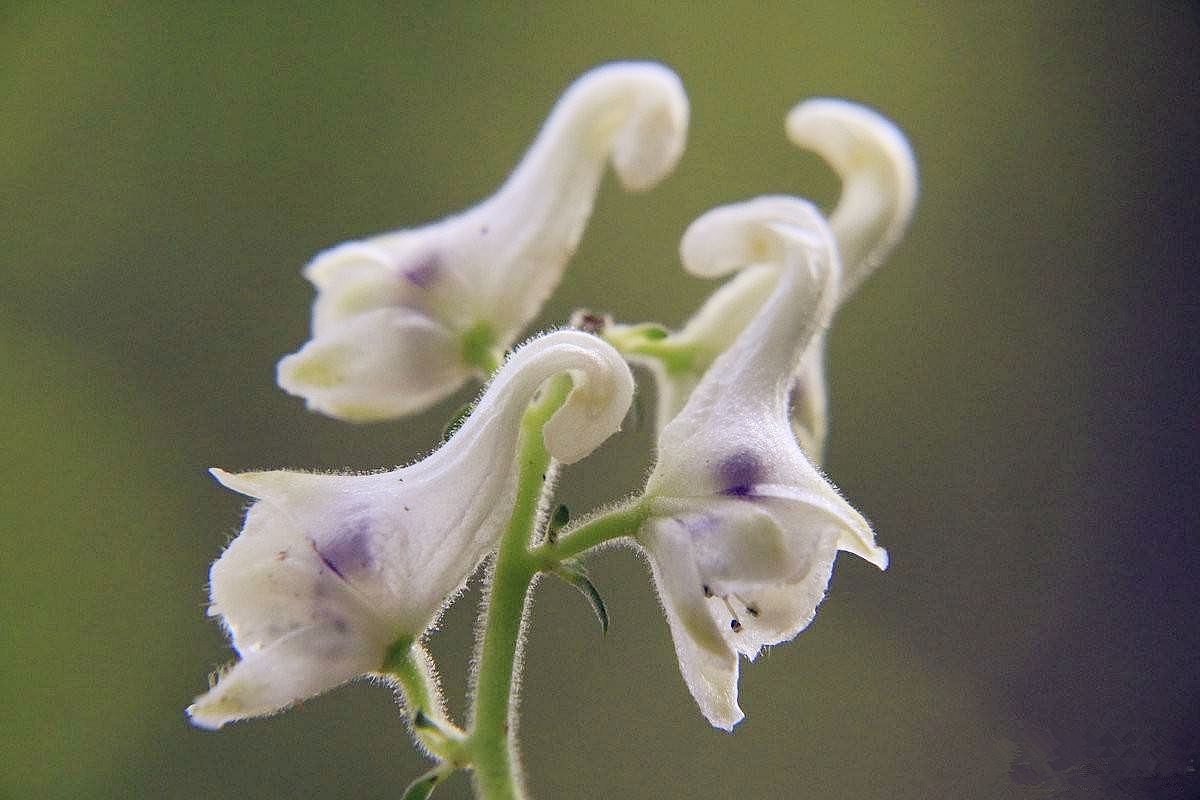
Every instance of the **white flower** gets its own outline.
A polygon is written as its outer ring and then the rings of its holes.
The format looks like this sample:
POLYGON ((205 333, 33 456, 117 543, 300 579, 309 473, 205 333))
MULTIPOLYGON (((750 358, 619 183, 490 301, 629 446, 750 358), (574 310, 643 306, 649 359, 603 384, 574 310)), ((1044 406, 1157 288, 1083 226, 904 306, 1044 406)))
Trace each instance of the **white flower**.
POLYGON ((828 221, 836 241, 843 266, 838 292, 839 304, 843 303, 886 258, 902 238, 913 216, 918 190, 917 169, 913 152, 905 136, 890 120, 866 106, 836 98, 813 98, 800 103, 787 114, 785 126, 790 141, 798 147, 816 152, 838 173, 842 183, 840 197, 828 221))
POLYGON ((491 381, 471 415, 440 449, 410 467, 369 475, 328 475, 283 471, 232 474, 214 468, 213 475, 227 487, 254 498, 241 533, 211 567, 211 615, 222 617, 241 659, 187 710, 195 724, 213 729, 233 720, 268 714, 381 667, 388 647, 403 637, 420 637, 495 545, 513 508, 518 470, 515 461, 521 416, 535 391, 550 376, 567 371, 573 378, 572 393, 542 429, 547 451, 565 463, 577 462, 618 429, 632 399, 633 381, 627 365, 611 346, 588 334, 564 330, 539 337, 516 350, 491 381))
POLYGON ((677 163, 686 139, 688 104, 678 76, 666 67, 654 63, 620 62, 594 69, 577 80, 560 99, 531 148, 500 190, 480 205, 427 226, 343 244, 319 254, 304 270, 319 292, 313 308, 312 339, 298 352, 280 360, 277 378, 282 389, 305 398, 309 407, 332 416, 357 421, 385 419, 419 411, 454 391, 472 376, 484 376, 534 317, 559 280, 583 233, 606 162, 610 160, 621 182, 630 190, 646 190, 661 180, 677 163))
POLYGON ((744 717, 737 704, 738 653, 753 659, 762 647, 791 639, 809 624, 828 584, 837 550, 848 550, 885 569, 888 555, 875 544, 871 527, 818 471, 793 438, 788 417, 788 391, 794 370, 813 337, 826 325, 835 305, 840 271, 833 237, 818 211, 802 200, 770 197, 713 210, 695 221, 690 235, 710 245, 703 272, 710 275, 752 263, 766 264, 775 282, 767 299, 730 348, 716 358, 679 413, 660 433, 657 462, 645 488, 652 515, 637 535, 649 558, 685 680, 706 718, 715 726, 729 730, 744 717))
MULTIPOLYGON (((736 268, 744 267, 738 274, 715 291, 680 331, 668 334, 653 325, 605 325, 602 335, 620 349, 631 362, 647 368, 654 377, 656 388, 656 430, 661 432, 681 411, 695 388, 714 360, 727 349, 759 312, 778 282, 778 268, 769 264, 727 263, 721 252, 726 234, 724 227, 712 228, 705 215, 690 226, 681 240, 680 251, 682 263, 689 272, 704 277, 719 277, 736 268)), ((752 208, 746 204, 723 207, 721 213, 747 216, 757 222, 801 223, 807 218, 807 206, 798 205, 792 197, 759 197, 752 208)), ((766 257, 765 252, 755 258, 766 257)))
MULTIPOLYGON (((836 240, 844 270, 837 291, 839 306, 846 301, 861 284, 884 261, 904 235, 914 212, 918 189, 917 169, 913 152, 905 136, 893 123, 872 109, 840 99, 814 98, 796 105, 787 116, 785 125, 789 138, 796 146, 818 152, 834 169, 842 179, 841 195, 828 221, 836 240)), ((795 434, 815 460, 821 460, 827 433, 828 395, 824 372, 824 331, 816 335, 797 370, 792 390, 792 423, 795 434)))
MULTIPOLYGON (((844 268, 835 296, 840 306, 895 247, 912 217, 917 191, 916 167, 912 152, 902 133, 892 123, 871 109, 844 100, 817 98, 800 103, 787 115, 786 128, 792 143, 820 154, 842 178, 842 193, 829 221, 844 268)), ((677 415, 710 363, 727 349, 756 314, 776 283, 772 271, 764 267, 746 268, 712 295, 680 331, 666 335, 655 327, 614 325, 607 328, 603 335, 622 349, 630 360, 652 370, 658 391, 656 420, 658 431, 677 415)), ((827 430, 827 396, 824 375, 824 332, 819 331, 797 370, 792 396, 793 431, 807 453, 819 462, 827 430)), ((712 277, 713 249, 722 245, 709 239, 710 227, 693 224, 681 239, 680 254, 685 270, 712 277)), ((787 223, 792 206, 787 202, 773 205, 775 220, 787 223)), ((749 253, 747 264, 761 260, 761 254, 749 253)))

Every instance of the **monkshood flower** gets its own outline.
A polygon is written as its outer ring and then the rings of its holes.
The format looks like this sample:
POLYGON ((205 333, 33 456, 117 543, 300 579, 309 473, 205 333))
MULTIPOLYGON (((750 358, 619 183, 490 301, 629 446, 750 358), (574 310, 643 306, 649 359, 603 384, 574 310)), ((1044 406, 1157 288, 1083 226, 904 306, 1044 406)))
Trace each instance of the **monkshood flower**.
MULTIPOLYGON (((895 125, 871 109, 845 100, 820 98, 802 102, 787 115, 786 128, 792 143, 822 155, 843 181, 839 200, 829 220, 844 269, 836 293, 839 306, 886 257, 900 240, 911 218, 917 194, 916 166, 910 146, 895 125)), ((679 332, 669 333, 654 325, 609 325, 603 334, 635 362, 652 370, 658 388, 657 415, 658 431, 679 413, 699 379, 717 356, 725 351, 755 315, 774 287, 775 279, 770 268, 747 268, 713 294, 679 332)), ((824 332, 819 331, 797 371, 792 396, 793 431, 809 456, 820 461, 827 429, 827 397, 824 376, 824 332)), ((681 260, 686 270, 700 275, 712 246, 704 226, 691 226, 680 243, 681 260)), ((775 219, 786 222, 786 203, 775 219)))
POLYGON ((595 337, 573 330, 546 334, 517 349, 496 373, 469 417, 442 447, 420 462, 393 471, 359 476, 276 471, 233 474, 214 468, 213 475, 226 487, 254 498, 242 530, 211 568, 211 615, 222 617, 241 659, 187 710, 196 725, 213 729, 233 720, 268 714, 382 667, 387 648, 404 637, 419 638, 463 587, 483 558, 493 549, 513 508, 518 471, 515 461, 520 420, 532 396, 548 377, 566 372, 573 378, 572 392, 542 430, 547 451, 564 463, 578 461, 618 429, 632 399, 633 381, 627 365, 614 349, 595 337))
MULTIPOLYGON (((902 132, 885 117, 866 107, 840 99, 814 98, 798 104, 787 116, 785 126, 790 140, 799 147, 815 151, 838 172, 842 182, 840 197, 829 219, 844 269, 838 288, 838 306, 845 302, 869 275, 878 268, 903 237, 914 212, 918 189, 917 169, 912 149, 902 132)), ((828 427, 828 393, 825 377, 825 332, 818 332, 798 368, 792 390, 792 423, 794 432, 814 459, 821 461, 828 427)))
POLYGON ((637 191, 651 188, 675 167, 685 143, 689 110, 686 96, 674 71, 655 63, 619 62, 594 69, 578 79, 561 97, 531 148, 500 190, 478 206, 429 225, 343 244, 319 254, 304 270, 318 292, 313 309, 312 338, 300 351, 281 359, 276 376, 282 389, 305 398, 310 408, 344 420, 365 421, 392 418, 419 411, 453 392, 471 377, 485 377, 534 317, 559 280, 584 231, 607 160, 626 188, 637 191))
POLYGON ((740 654, 754 659, 762 647, 790 640, 809 624, 827 588, 837 550, 847 550, 885 569, 888 555, 875 544, 872 528, 810 461, 793 436, 789 421, 788 394, 792 376, 810 342, 828 322, 837 301, 840 273, 835 242, 822 216, 812 205, 797 199, 768 197, 712 210, 695 221, 690 234, 708 245, 706 260, 698 250, 690 262, 693 271, 714 276, 750 264, 768 264, 774 283, 765 302, 726 351, 716 358, 679 413, 660 432, 657 461, 644 492, 652 515, 636 536, 648 556, 685 681, 710 724, 728 730, 743 718, 736 696, 740 654))

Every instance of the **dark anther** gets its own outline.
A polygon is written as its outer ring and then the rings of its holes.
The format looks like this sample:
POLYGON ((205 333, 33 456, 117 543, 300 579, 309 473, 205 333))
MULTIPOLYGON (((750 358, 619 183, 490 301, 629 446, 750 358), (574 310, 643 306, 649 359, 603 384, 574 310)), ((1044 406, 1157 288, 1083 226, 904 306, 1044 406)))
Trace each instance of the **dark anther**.
POLYGON ((609 324, 609 320, 606 315, 588 310, 580 310, 575 312, 571 320, 571 325, 583 331, 595 334, 601 334, 609 324))
POLYGON ((742 626, 740 622, 736 619, 732 619, 730 623, 731 629, 735 632, 741 632, 742 626))
POLYGON ((749 614, 754 617, 758 617, 759 611, 757 607, 751 606, 747 606, 746 609, 749 614))
POLYGON ((709 586, 706 584, 702 586, 704 596, 707 598, 713 597, 713 594, 709 586))

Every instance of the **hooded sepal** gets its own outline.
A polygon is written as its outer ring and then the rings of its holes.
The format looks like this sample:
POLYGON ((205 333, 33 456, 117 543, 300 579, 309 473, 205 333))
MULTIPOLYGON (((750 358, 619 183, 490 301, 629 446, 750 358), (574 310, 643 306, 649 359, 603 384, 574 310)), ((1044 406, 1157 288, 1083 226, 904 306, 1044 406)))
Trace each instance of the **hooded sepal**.
POLYGON ((494 376, 471 413, 442 447, 420 462, 393 471, 364 475, 337 475, 274 471, 235 474, 213 469, 213 475, 225 486, 253 498, 242 530, 211 568, 211 615, 221 617, 241 660, 219 676, 215 686, 188 709, 195 724, 214 729, 232 720, 268 714, 384 666, 390 645, 401 639, 419 640, 496 544, 515 500, 517 476, 516 452, 522 414, 546 379, 565 372, 573 379, 570 394, 542 429, 547 452, 568 463, 581 459, 617 430, 632 400, 633 378, 619 353, 598 338, 575 331, 557 331, 538 337, 515 351, 494 376))
POLYGON ((431 224, 336 246, 318 255, 304 270, 318 292, 313 309, 312 338, 301 350, 280 360, 277 371, 278 384, 323 414, 354 421, 382 420, 420 411, 453 392, 473 376, 486 376, 533 318, 558 283, 587 223, 606 161, 611 163, 625 188, 638 191, 651 188, 672 170, 683 150, 688 122, 688 103, 677 75, 661 64, 619 61, 587 72, 565 92, 522 161, 499 191, 476 207, 431 224))
POLYGON ((818 210, 798 199, 771 197, 714 210, 698 219, 684 240, 695 247, 691 261, 715 274, 751 264, 771 265, 775 285, 730 347, 721 353, 659 436, 658 459, 644 490, 652 513, 637 535, 647 553, 687 685, 706 717, 715 726, 729 730, 743 717, 737 703, 738 655, 754 658, 763 647, 789 640, 809 624, 826 590, 837 550, 852 551, 885 568, 887 554, 876 546, 870 526, 813 464, 791 433, 788 415, 788 391, 800 358, 833 313, 840 270, 833 236, 818 210))

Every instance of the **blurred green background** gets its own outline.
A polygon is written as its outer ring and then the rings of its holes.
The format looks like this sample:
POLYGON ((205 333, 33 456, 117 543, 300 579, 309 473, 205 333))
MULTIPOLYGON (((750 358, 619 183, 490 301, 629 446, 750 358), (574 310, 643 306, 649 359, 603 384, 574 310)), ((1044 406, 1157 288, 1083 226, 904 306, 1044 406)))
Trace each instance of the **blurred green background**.
MULTIPOLYGON (((239 525, 243 500, 215 485, 207 466, 370 469, 407 462, 429 448, 469 390, 411 421, 356 427, 315 416, 274 386, 273 362, 305 341, 312 291, 298 270, 317 251, 342 240, 435 219, 490 194, 517 161, 562 89, 587 67, 623 57, 661 59, 681 74, 693 102, 689 149, 674 175, 651 193, 628 196, 608 176, 580 250, 539 324, 555 325, 579 305, 612 310, 621 319, 681 323, 713 286, 682 273, 675 250, 685 225, 706 208, 768 192, 800 193, 830 205, 838 184, 821 162, 786 143, 782 115, 802 97, 836 94, 878 106, 910 135, 922 170, 922 198, 909 238, 841 313, 830 337, 830 475, 872 520, 893 561, 887 574, 845 555, 811 630, 742 670, 743 723, 732 736, 709 729, 685 690, 645 568, 628 550, 604 553, 592 566, 614 623, 603 638, 582 598, 552 580, 540 587, 526 656, 521 743, 534 796, 897 798, 1025 796, 1012 777, 1014 729, 1039 724, 1082 736, 1124 724, 1189 748, 1199 727, 1197 365, 1200 138, 1200 15, 1194 2, 800 3, 20 3, 0 8, 0 192, 4 265, 0 309, 0 516, 0 796, 6 798, 394 798, 423 767, 382 687, 355 683, 280 716, 210 733, 189 727, 182 710, 233 652, 204 610, 207 567, 239 525)), ((563 474, 563 500, 580 512, 637 488, 647 464, 648 423, 563 474)), ((477 594, 465 595, 432 640, 454 708, 461 711, 477 594)), ((436 796, 470 796, 461 775, 436 796)))

